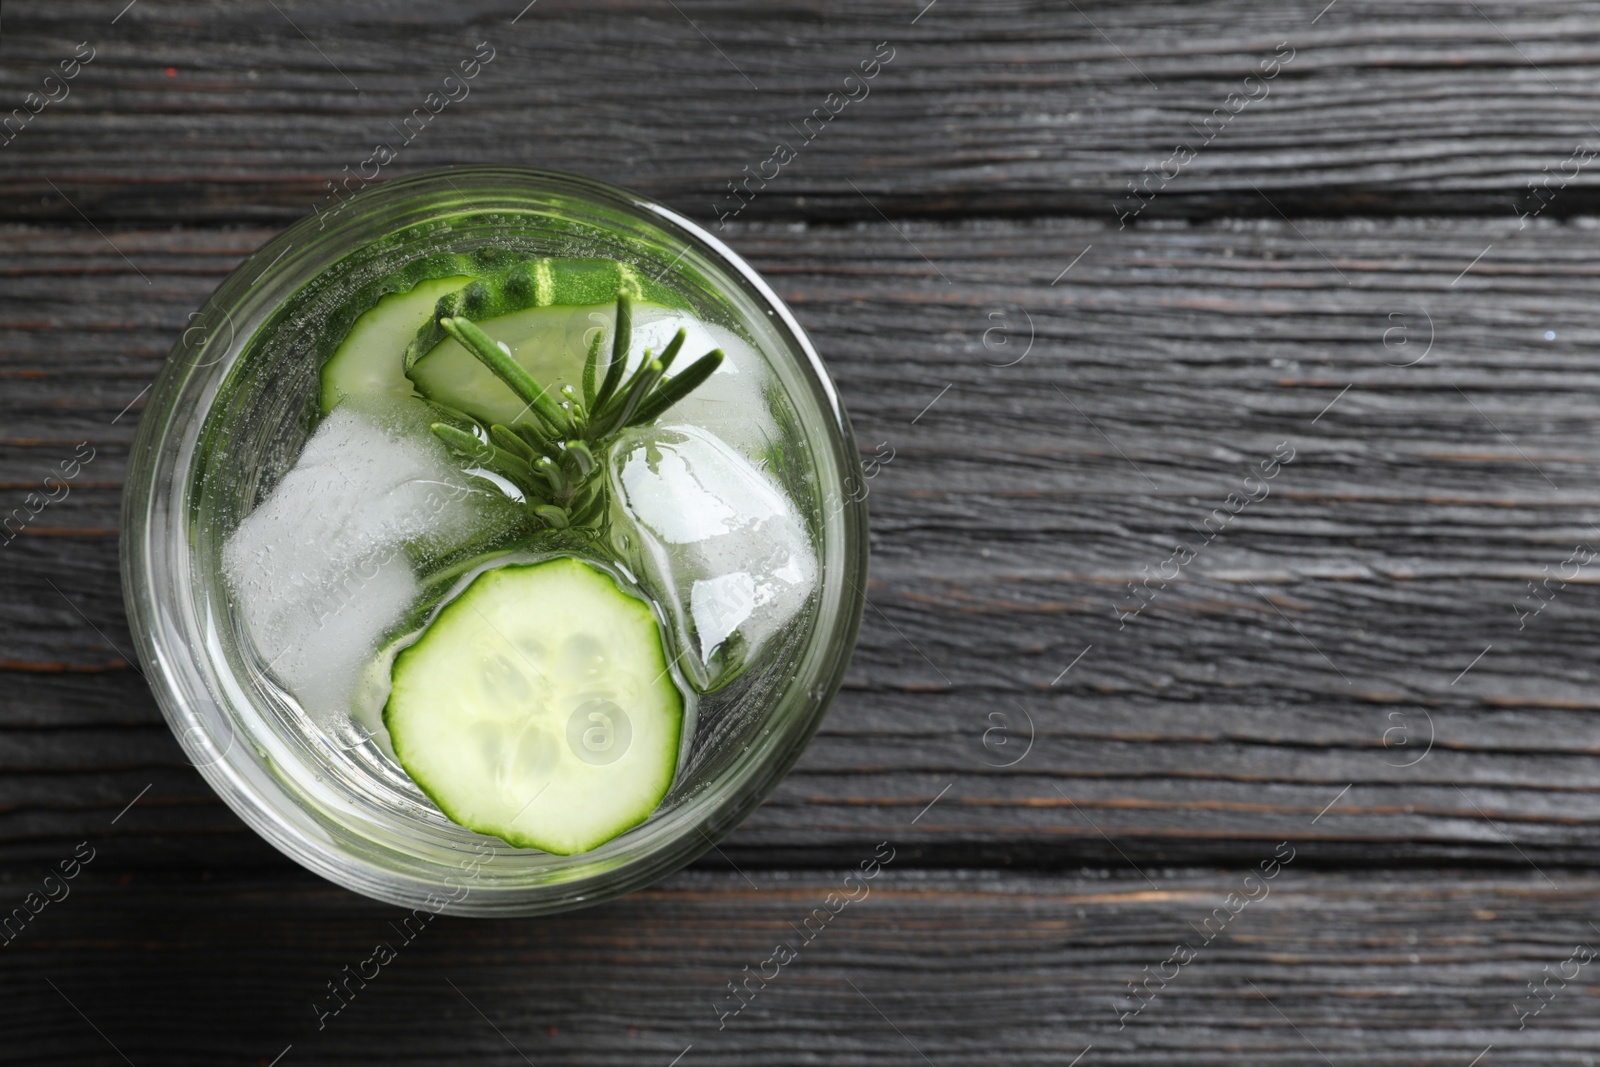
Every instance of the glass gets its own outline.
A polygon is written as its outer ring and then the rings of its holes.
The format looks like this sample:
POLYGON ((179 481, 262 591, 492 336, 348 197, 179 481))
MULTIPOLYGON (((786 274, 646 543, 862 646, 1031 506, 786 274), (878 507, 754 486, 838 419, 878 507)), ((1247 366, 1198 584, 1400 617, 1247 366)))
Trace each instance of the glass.
POLYGON ((155 696, 187 754, 223 800, 268 841, 304 866, 356 892, 407 907, 463 915, 534 915, 585 906, 640 888, 687 863, 747 816, 799 758, 842 680, 863 611, 867 563, 866 513, 858 451, 845 413, 820 359, 790 312, 750 266, 713 236, 675 212, 616 187, 555 172, 501 166, 437 170, 366 190, 287 229, 239 266, 192 319, 155 383, 132 454, 122 520, 123 589, 132 633, 155 696), (646 823, 588 853, 563 857, 514 848, 451 823, 360 731, 322 731, 272 683, 239 629, 219 563, 223 539, 293 463, 315 420, 319 359, 300 324, 322 322, 355 286, 421 256, 491 247, 537 256, 616 258, 674 290, 702 318, 741 333, 761 353, 778 388, 786 450, 802 462, 784 480, 811 529, 819 570, 809 605, 750 670, 724 690, 702 696, 693 744, 665 801, 646 823))

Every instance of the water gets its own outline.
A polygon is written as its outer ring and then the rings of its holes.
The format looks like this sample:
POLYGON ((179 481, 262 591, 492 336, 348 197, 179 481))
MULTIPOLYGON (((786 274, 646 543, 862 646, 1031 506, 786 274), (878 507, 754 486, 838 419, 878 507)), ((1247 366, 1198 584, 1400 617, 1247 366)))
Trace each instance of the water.
MULTIPOLYGON (((525 516, 485 480, 469 476, 427 429, 433 409, 418 399, 366 398, 337 407, 319 424, 290 470, 226 540, 221 562, 240 618, 262 662, 317 725, 331 737, 383 736, 378 714, 387 696, 387 672, 398 644, 425 619, 425 587, 441 566, 479 547, 503 544, 525 516)), ((611 450, 612 510, 607 535, 617 559, 662 610, 681 671, 699 691, 715 690, 756 660, 805 606, 819 571, 805 521, 764 464, 780 430, 770 411, 765 365, 758 352, 735 334, 668 309, 637 305, 632 364, 638 366, 646 347, 659 351, 680 327, 690 334, 679 358, 680 368, 715 346, 727 354, 717 373, 664 417, 664 425, 630 431, 611 450)), ((481 324, 520 355, 538 349, 552 379, 576 382, 589 329, 610 324, 603 310, 565 317, 560 343, 528 332, 548 329, 554 308, 481 324)), ((458 592, 471 577, 471 570, 452 586, 458 592)))

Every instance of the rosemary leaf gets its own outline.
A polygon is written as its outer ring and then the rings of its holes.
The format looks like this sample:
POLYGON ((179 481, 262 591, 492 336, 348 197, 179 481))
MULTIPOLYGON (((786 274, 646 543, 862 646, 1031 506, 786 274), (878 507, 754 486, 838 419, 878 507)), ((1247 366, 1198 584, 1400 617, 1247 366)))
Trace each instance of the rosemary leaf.
POLYGON ((568 513, 563 509, 554 505, 545 504, 536 506, 533 510, 549 525, 556 529, 566 529, 569 525, 568 513))
POLYGON ((603 331, 597 331, 589 347, 583 373, 583 388, 585 408, 592 413, 597 408, 598 372, 598 361, 603 342, 603 331))
POLYGON ((507 450, 482 441, 473 434, 437 422, 431 426, 432 431, 454 450, 507 476, 519 483, 533 481, 534 469, 517 455, 507 450))
POLYGON ((586 426, 588 419, 586 408, 571 385, 562 385, 560 392, 568 405, 565 411, 571 430, 576 434, 581 436, 586 426))
POLYGON ((550 486, 553 493, 559 496, 569 490, 569 483, 557 463, 548 456, 542 456, 533 465, 534 470, 543 475, 550 486))
POLYGON ((573 457, 574 461, 580 472, 580 478, 587 478, 599 464, 588 444, 580 440, 569 440, 565 445, 565 454, 573 457))
POLYGON ((487 462, 493 454, 493 448, 470 433, 442 423, 433 423, 430 427, 433 433, 454 451, 479 462, 487 462))
POLYGON ((603 434, 613 433, 630 424, 633 415, 662 377, 663 369, 659 360, 651 359, 630 382, 627 391, 614 404, 603 426, 598 429, 603 434))
POLYGON ((597 393, 596 399, 590 410, 597 413, 611 398, 620 382, 626 366, 631 345, 632 325, 631 299, 626 292, 618 291, 615 326, 613 331, 611 357, 608 363, 605 378, 597 393))
POLYGON ((502 425, 496 424, 489 427, 489 434, 492 442, 502 449, 515 455, 530 465, 537 457, 538 453, 517 433, 502 425))
POLYGON ((681 327, 659 357, 664 371, 670 368, 675 358, 681 349, 687 337, 687 331, 681 327))
POLYGON ((715 349, 692 364, 668 381, 619 425, 644 425, 659 417, 713 374, 724 360, 723 350, 715 349))

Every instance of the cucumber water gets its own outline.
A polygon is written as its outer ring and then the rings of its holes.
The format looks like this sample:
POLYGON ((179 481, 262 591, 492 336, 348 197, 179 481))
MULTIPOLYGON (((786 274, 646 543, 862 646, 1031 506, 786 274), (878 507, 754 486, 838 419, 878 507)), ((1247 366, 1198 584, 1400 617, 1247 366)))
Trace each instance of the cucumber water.
POLYGON ((528 257, 502 250, 426 256, 363 286, 314 330, 321 363, 316 426, 293 467, 235 530, 223 555, 230 582, 267 669, 339 748, 370 746, 366 758, 392 761, 451 821, 514 846, 562 855, 592 850, 649 819, 671 789, 702 693, 715 694, 752 665, 809 601, 819 566, 792 498, 765 472, 754 450, 778 433, 764 361, 741 335, 698 319, 679 295, 617 261, 528 257))

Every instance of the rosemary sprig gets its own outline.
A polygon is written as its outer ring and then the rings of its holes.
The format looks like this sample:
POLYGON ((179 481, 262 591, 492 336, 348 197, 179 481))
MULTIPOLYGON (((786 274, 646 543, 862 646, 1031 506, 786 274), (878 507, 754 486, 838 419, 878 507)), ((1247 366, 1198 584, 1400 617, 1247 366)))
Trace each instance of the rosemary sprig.
POLYGON ((511 483, 522 495, 523 501, 547 528, 555 530, 586 529, 597 526, 606 505, 600 458, 615 438, 627 428, 652 423, 711 376, 725 358, 721 349, 713 349, 670 378, 664 377, 685 343, 687 331, 680 329, 658 357, 646 350, 640 367, 630 376, 625 373, 632 339, 632 304, 626 293, 619 293, 610 354, 601 368, 602 336, 598 334, 588 351, 583 372, 581 396, 568 385, 556 397, 517 363, 504 343, 496 342, 470 320, 459 317, 440 318, 440 327, 480 361, 525 402, 528 420, 516 419, 513 426, 494 424, 486 427, 469 417, 470 431, 443 423, 432 423, 432 431, 457 454, 511 483))

